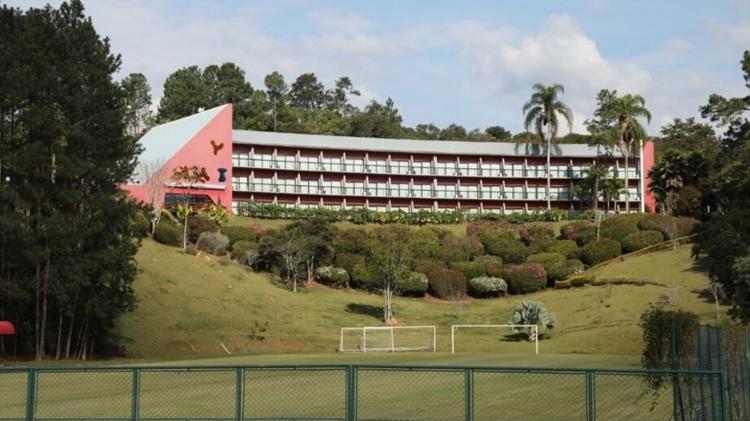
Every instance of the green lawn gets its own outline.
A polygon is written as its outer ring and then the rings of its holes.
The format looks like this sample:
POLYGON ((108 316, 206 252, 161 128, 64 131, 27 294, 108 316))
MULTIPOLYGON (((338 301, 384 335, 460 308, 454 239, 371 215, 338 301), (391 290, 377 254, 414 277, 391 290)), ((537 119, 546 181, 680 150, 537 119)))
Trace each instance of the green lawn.
MULTIPOLYGON (((223 265, 211 258, 186 255, 179 250, 146 240, 137 257, 141 271, 134 286, 138 297, 138 309, 122 318, 121 332, 133 357, 151 359, 226 356, 222 343, 234 354, 247 355, 287 353, 305 354, 312 353, 333 354, 338 344, 340 326, 380 326, 381 296, 354 291, 339 291, 316 285, 296 294, 272 282, 267 275, 249 272, 233 264, 223 265), (269 325, 263 341, 249 337, 256 322, 269 325)), ((429 299, 397 298, 395 306, 396 317, 401 325, 436 325, 438 329, 437 349, 442 352, 450 350, 450 325, 468 323, 478 324, 505 323, 509 320, 513 307, 523 299, 541 300, 559 319, 559 327, 550 338, 541 342, 542 354, 585 354, 638 356, 641 348, 639 316, 648 305, 667 293, 684 308, 695 312, 706 322, 715 318, 713 304, 699 297, 697 292, 707 284, 706 276, 695 269, 689 257, 689 245, 677 249, 639 257, 602 268, 602 275, 617 274, 650 279, 661 282, 668 286, 645 285, 641 286, 628 285, 587 287, 565 290, 548 290, 528 295, 485 300, 468 300, 457 303, 429 299)), ((461 333, 458 351, 482 354, 524 354, 531 349, 528 342, 508 342, 495 332, 484 335, 461 333)))

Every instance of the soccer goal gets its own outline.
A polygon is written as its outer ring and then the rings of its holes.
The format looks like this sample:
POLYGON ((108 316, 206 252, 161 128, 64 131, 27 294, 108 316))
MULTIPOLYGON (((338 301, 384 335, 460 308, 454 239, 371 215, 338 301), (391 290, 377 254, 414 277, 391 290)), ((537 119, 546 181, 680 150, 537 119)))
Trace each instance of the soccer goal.
POLYGON ((411 351, 425 351, 434 352, 436 348, 436 326, 398 326, 386 327, 380 326, 378 327, 342 327, 340 333, 339 352, 388 352, 411 351))
POLYGON ((534 342, 534 346, 535 354, 539 354, 539 336, 538 325, 512 324, 504 324, 500 325, 451 325, 451 353, 455 355, 456 349, 456 335, 459 329, 469 330, 470 329, 474 330, 481 329, 502 329, 516 331, 523 329, 528 330, 529 334, 529 340, 534 342))

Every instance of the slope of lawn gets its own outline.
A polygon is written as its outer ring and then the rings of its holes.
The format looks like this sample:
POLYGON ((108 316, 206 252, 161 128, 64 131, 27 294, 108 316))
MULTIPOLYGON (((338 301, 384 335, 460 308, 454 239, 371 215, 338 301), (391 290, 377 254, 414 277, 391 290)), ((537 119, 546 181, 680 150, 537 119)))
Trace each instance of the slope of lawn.
MULTIPOLYGON (((249 363, 256 359, 251 355, 288 353, 300 354, 319 353, 333 356, 338 343, 340 326, 382 326, 380 319, 381 298, 377 295, 353 291, 339 291, 315 285, 296 294, 276 283, 266 274, 249 272, 233 263, 223 264, 213 258, 183 254, 180 250, 146 240, 137 256, 140 272, 134 286, 138 299, 137 309, 123 318, 120 329, 131 357, 147 359, 219 357, 227 355, 221 344, 235 355, 250 355, 241 361, 249 363), (264 333, 255 327, 257 323, 268 328, 264 333)), ((707 277, 694 266, 689 253, 689 245, 631 259, 602 268, 601 276, 624 276, 660 282, 667 286, 647 285, 618 285, 590 286, 565 290, 548 290, 528 295, 485 300, 468 300, 458 303, 437 301, 433 299, 396 298, 395 313, 400 325, 438 325, 438 351, 450 351, 450 325, 466 323, 478 324, 507 323, 515 305, 524 300, 541 300, 558 318, 560 327, 541 343, 542 354, 617 354, 636 359, 641 350, 639 317, 649 304, 667 294, 682 307, 696 313, 705 321, 715 320, 714 304, 699 297, 698 291, 707 285, 707 277)), ((491 354, 529 354, 533 346, 525 341, 511 341, 496 332, 473 334, 465 332, 460 335, 458 351, 491 354)), ((265 362, 292 363, 303 361, 269 357, 265 362)), ((329 362, 328 357, 322 357, 318 362, 329 362)))

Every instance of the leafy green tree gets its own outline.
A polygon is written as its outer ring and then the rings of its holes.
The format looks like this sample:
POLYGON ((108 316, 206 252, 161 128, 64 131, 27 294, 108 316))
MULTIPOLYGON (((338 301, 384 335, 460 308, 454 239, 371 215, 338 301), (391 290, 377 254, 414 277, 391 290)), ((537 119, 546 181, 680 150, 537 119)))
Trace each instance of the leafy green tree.
POLYGON ((589 166, 585 170, 586 176, 582 181, 588 186, 590 186, 591 202, 591 207, 594 212, 598 211, 598 206, 600 195, 600 186, 604 180, 606 180, 608 176, 608 169, 606 166, 599 164, 594 164, 589 166))
POLYGON ((135 301, 132 285, 136 275, 135 255, 143 229, 136 229, 134 222, 144 210, 119 190, 133 172, 139 147, 125 134, 126 93, 113 79, 120 67, 120 57, 111 53, 108 40, 100 38, 79 0, 61 3, 59 8, 32 8, 25 12, 5 5, 0 8, 0 156, 2 170, 0 181, 0 317, 10 319, 18 328, 16 343, 19 357, 89 358, 111 352, 116 341, 115 326, 122 313, 133 309, 135 301))
POLYGON ((282 75, 277 71, 275 71, 270 74, 266 75, 264 79, 264 83, 266 87, 268 99, 271 104, 271 110, 273 118, 273 132, 277 131, 278 124, 277 123, 279 107, 284 109, 289 91, 289 88, 282 75))
POLYGON ((551 144, 557 136, 559 125, 558 114, 567 122, 569 127, 572 131, 573 114, 569 107, 560 100, 558 96, 564 94, 564 87, 558 84, 547 86, 540 84, 535 84, 532 88, 533 93, 530 98, 523 106, 524 122, 524 127, 527 131, 533 126, 540 142, 545 145, 547 162, 546 167, 546 176, 547 182, 546 189, 547 209, 551 210, 551 199, 550 195, 551 185, 551 144))
POLYGON ((696 122, 694 118, 691 117, 684 120, 677 118, 661 128, 661 137, 654 140, 659 152, 674 149, 683 153, 690 152, 698 152, 704 155, 706 159, 711 160, 715 159, 719 152, 720 143, 713 128, 708 124, 696 122))
POLYGON ((144 75, 140 73, 132 73, 122 80, 121 85, 125 95, 125 117, 126 131, 130 136, 135 137, 144 131, 148 126, 152 118, 151 106, 152 102, 150 85, 144 75))
POLYGON ((629 212, 630 205, 629 182, 629 158, 635 144, 640 149, 641 142, 646 139, 647 134, 639 119, 650 121, 651 117, 650 111, 645 107, 645 100, 642 96, 629 94, 618 96, 616 90, 605 90, 600 91, 597 96, 597 106, 594 120, 587 121, 587 127, 592 136, 592 144, 600 144, 610 146, 618 145, 624 157, 625 163, 625 212, 629 212))
POLYGON ((501 126, 490 126, 485 129, 485 133, 489 135, 496 141, 502 142, 506 142, 510 140, 513 134, 501 126))
POLYGON ((453 123, 441 130, 438 139, 441 140, 465 140, 467 136, 467 131, 463 126, 453 123))
POLYGON ((606 214, 614 207, 614 202, 618 200, 624 188, 624 180, 616 178, 609 178, 601 181, 601 187, 602 195, 606 205, 606 214))
POLYGON ((351 136, 386 138, 399 138, 402 131, 401 126, 402 118, 392 99, 387 98, 385 105, 373 100, 365 109, 364 112, 355 114, 351 119, 351 136))
POLYGON ((245 72, 235 64, 230 62, 227 62, 220 65, 209 65, 203 71, 202 76, 209 90, 209 108, 231 103, 237 108, 241 107, 243 102, 247 100, 253 94, 253 89, 250 83, 245 80, 245 72))
POLYGON ((419 124, 415 127, 414 132, 414 138, 422 140, 437 140, 440 135, 440 129, 435 125, 431 123, 426 124, 419 124))
POLYGON ((199 110, 207 108, 212 102, 212 98, 211 87, 207 84, 199 67, 197 66, 190 66, 178 70, 169 75, 165 82, 163 95, 159 105, 157 120, 162 123, 171 121, 197 113, 199 110))
POLYGON ((655 196, 658 208, 662 213, 692 216, 700 216, 704 205, 710 205, 711 196, 709 179, 710 175, 710 164, 704 157, 702 153, 697 151, 687 152, 682 152, 675 149, 667 149, 659 158, 658 163, 649 171, 649 188, 655 196), (694 196, 693 192, 697 192, 697 201, 694 196))
POLYGON ((205 167, 191 166, 181 166, 173 169, 172 180, 176 182, 178 186, 185 189, 185 201, 180 206, 179 212, 183 223, 183 249, 187 249, 188 231, 188 218, 191 213, 189 201, 192 189, 197 185, 206 183, 209 178, 205 167))
POLYGON ((393 299, 399 280, 409 276, 412 265, 412 252, 409 241, 404 241, 410 234, 408 227, 401 225, 387 225, 374 228, 368 243, 367 266, 373 277, 381 282, 384 300, 383 315, 385 321, 388 322, 394 319, 393 306, 393 299))
POLYGON ((324 85, 319 81, 314 73, 304 73, 297 78, 291 87, 290 96, 291 105, 298 108, 309 109, 320 108, 324 103, 326 98, 324 85))
POLYGON ((342 76, 336 81, 334 89, 328 90, 326 93, 327 101, 327 107, 332 110, 341 115, 350 115, 357 111, 357 108, 349 103, 349 96, 360 96, 361 94, 359 90, 355 89, 349 77, 347 76, 342 76))

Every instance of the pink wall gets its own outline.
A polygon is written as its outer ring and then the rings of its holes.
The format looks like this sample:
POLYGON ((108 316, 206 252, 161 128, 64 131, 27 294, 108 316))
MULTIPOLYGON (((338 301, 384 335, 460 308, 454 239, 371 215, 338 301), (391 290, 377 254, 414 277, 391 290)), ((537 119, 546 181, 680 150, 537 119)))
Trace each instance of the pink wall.
MULTIPOLYGON (((191 187, 191 194, 204 194, 210 196, 215 203, 221 203, 230 213, 232 198, 232 107, 230 103, 221 111, 166 162, 165 166, 170 175, 175 168, 183 165, 205 167, 210 178, 203 188, 191 187), (218 168, 226 168, 225 181, 219 181, 220 176, 218 168), (217 145, 224 145, 215 155, 211 141, 217 145)), ((132 194, 136 199, 146 202, 145 186, 125 185, 122 189, 132 194)), ((171 187, 166 189, 167 192, 178 193, 187 190, 179 187, 171 187)))
POLYGON ((644 196, 646 209, 651 212, 655 212, 656 206, 655 198, 648 187, 650 182, 649 173, 655 162, 655 150, 653 141, 646 141, 643 148, 643 171, 645 194, 644 196))

